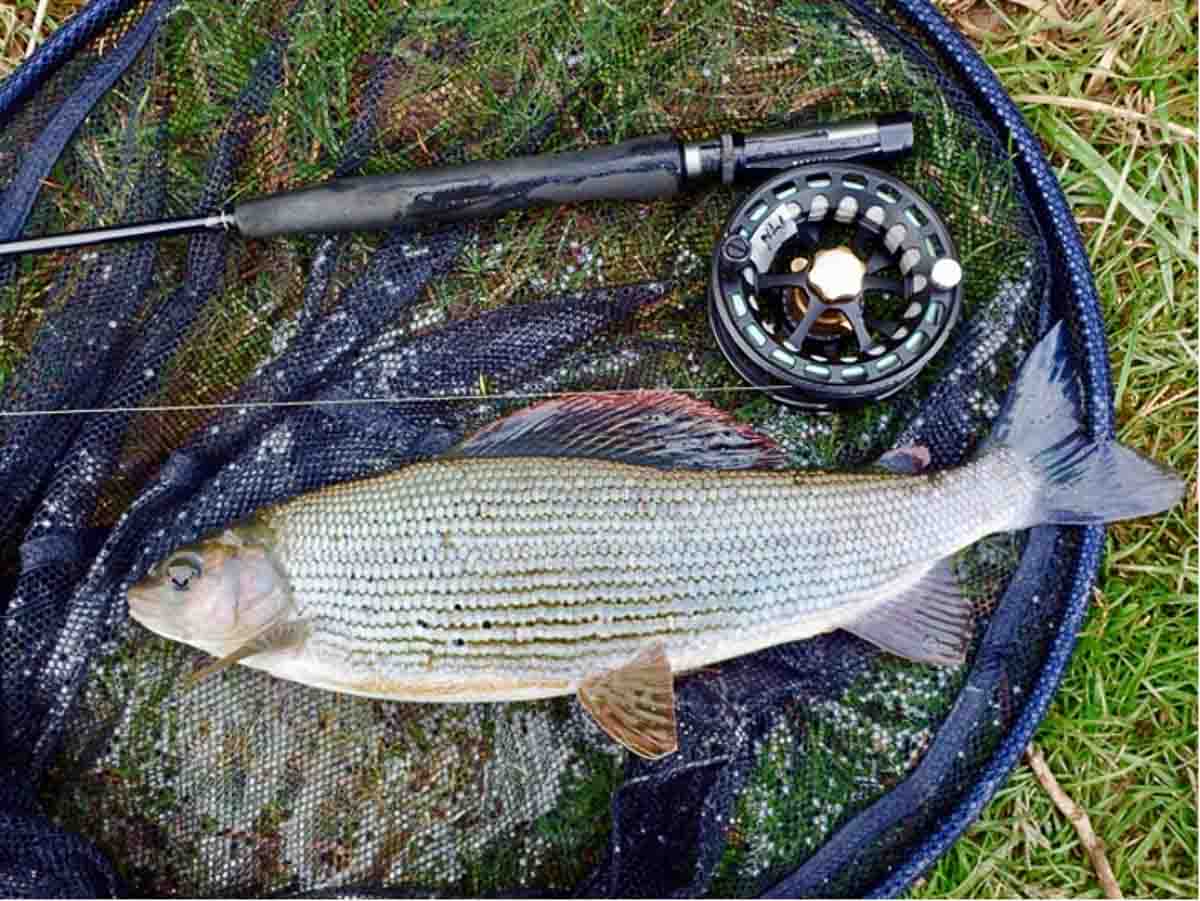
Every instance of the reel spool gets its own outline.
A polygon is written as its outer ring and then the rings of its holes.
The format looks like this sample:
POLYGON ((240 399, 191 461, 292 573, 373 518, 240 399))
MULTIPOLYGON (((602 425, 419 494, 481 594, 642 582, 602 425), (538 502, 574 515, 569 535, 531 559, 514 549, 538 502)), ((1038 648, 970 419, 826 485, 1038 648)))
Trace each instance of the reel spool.
POLYGON ((710 323, 724 355, 739 374, 780 402, 807 409, 844 408, 887 397, 907 385, 944 345, 960 313, 962 269, 946 226, 931 206, 908 185, 891 175, 856 164, 816 163, 793 167, 761 184, 734 210, 713 258, 709 303, 710 323))

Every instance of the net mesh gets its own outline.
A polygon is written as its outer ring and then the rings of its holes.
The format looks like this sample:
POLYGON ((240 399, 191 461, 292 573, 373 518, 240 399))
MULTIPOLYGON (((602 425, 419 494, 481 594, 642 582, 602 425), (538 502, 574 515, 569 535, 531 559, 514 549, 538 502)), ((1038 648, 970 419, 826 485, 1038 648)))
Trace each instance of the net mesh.
POLYGON ((620 752, 569 699, 500 705, 413 705, 334 695, 238 666, 187 691, 182 680, 207 658, 129 622, 123 590, 173 549, 281 499, 436 455, 479 426, 554 392, 649 387, 694 392, 779 440, 797 468, 860 466, 896 444, 925 443, 938 467, 958 464, 986 431, 1018 363, 1049 317, 1049 255, 1006 148, 923 43, 871 3, 406 3, 390 0, 161 0, 137 4, 77 51, 0 130, 0 238, 209 211, 230 200, 333 177, 582 147, 665 130, 687 137, 908 109, 921 115, 914 152, 893 168, 944 216, 964 263, 964 317, 938 360, 888 402, 833 416, 792 412, 743 387, 718 351, 704 315, 708 256, 738 193, 722 186, 655 203, 595 204, 512 213, 494 222, 413 232, 242 241, 217 233, 0 262, 0 373, 6 414, 0 422, 0 655, 5 776, 0 803, 0 883, 7 894, 250 894, 287 893, 753 895, 780 884, 820 895, 859 895, 878 883, 962 796, 1012 724, 1056 633, 1067 592, 1060 561, 1075 552, 1076 533, 1046 529, 984 541, 962 554, 957 571, 980 616, 969 664, 949 671, 899 661, 842 632, 778 647, 678 680, 681 751, 653 764, 620 752))

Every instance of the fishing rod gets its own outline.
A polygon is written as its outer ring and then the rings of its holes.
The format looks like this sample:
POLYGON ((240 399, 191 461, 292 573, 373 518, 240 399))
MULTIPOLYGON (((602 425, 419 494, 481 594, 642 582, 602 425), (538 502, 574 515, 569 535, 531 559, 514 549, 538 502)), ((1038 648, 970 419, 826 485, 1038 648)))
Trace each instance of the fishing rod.
POLYGON ((0 258, 118 241, 208 231, 228 231, 249 239, 308 233, 369 231, 481 219, 535 206, 599 200, 646 200, 671 197, 701 182, 751 183, 719 236, 710 267, 708 315, 720 351, 749 385, 788 405, 817 410, 851 407, 890 396, 910 383, 946 342, 961 310, 963 272, 949 230, 934 208, 902 180, 865 164, 908 154, 914 143, 914 117, 905 111, 867 119, 688 141, 664 133, 576 151, 413 170, 395 174, 346 178, 250 199, 209 215, 145 222, 0 243, 0 258))
POLYGON ((880 160, 906 154, 913 146, 913 116, 906 112, 864 120, 822 124, 743 135, 726 133, 709 139, 685 143, 666 133, 583 150, 429 168, 388 175, 339 178, 321 184, 253 198, 206 216, 160 220, 0 242, 0 258, 121 241, 208 231, 229 231, 254 239, 303 233, 368 231, 479 219, 534 206, 600 200, 646 200, 671 197, 696 184, 718 179, 726 184, 770 175, 805 163, 880 160))

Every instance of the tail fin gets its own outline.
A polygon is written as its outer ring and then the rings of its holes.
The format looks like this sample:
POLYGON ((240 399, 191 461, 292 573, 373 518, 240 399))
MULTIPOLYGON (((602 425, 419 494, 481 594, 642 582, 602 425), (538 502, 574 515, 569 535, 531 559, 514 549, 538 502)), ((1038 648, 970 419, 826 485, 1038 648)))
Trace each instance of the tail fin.
POLYGON ((1182 497, 1184 482, 1175 473, 1113 440, 1092 441, 1082 425, 1080 391, 1064 325, 1059 321, 1033 349, 1023 365, 992 432, 980 452, 1002 445, 1015 451, 1035 466, 1044 481, 1031 523, 1096 524, 1158 513, 1171 507, 1182 497))

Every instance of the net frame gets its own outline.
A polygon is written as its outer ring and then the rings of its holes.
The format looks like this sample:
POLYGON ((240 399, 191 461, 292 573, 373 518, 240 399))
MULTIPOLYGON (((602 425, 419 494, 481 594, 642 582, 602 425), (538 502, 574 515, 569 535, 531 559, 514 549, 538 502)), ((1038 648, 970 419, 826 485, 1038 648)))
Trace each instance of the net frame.
MULTIPOLYGON (((996 77, 969 44, 936 10, 922 0, 895 0, 890 5, 905 19, 918 37, 939 54, 944 67, 972 92, 978 108, 1014 149, 1016 165, 1053 253, 1054 300, 1057 310, 1071 325, 1085 383, 1089 431, 1096 437, 1113 435, 1112 390, 1100 307, 1082 241, 1063 194, 1030 129, 996 77)), ((976 780, 938 829, 931 834, 868 893, 886 896, 899 894, 949 847, 981 810, 1013 768, 1046 710, 1070 659, 1098 566, 1105 531, 1098 526, 1078 530, 1078 541, 1064 570, 1067 599, 1055 642, 1045 660, 1031 696, 1024 701, 1014 725, 976 780)), ((136 0, 95 0, 57 32, 0 89, 0 125, 85 43, 137 5, 136 0)), ((828 884, 829 874, 853 863, 856 831, 879 829, 928 788, 922 768, 937 761, 932 752, 907 781, 842 829, 816 856, 770 891, 776 896, 815 891, 828 884)), ((984 646, 1002 654, 1013 625, 997 617, 984 640, 984 646)), ((951 736, 970 719, 972 711, 955 708, 938 735, 951 736)), ((1028 546, 1043 553, 1054 547, 1051 531, 1034 532, 1028 546)), ((1017 574, 1008 593, 1030 592, 1033 582, 1017 574)), ((858 2, 849 3, 870 18, 874 8, 858 2)), ((1045 559, 1028 551, 1023 567, 1045 559)), ((16 227, 21 216, 9 213, 8 229, 16 227)), ((13 780, 6 780, 6 791, 12 791, 13 780)))

